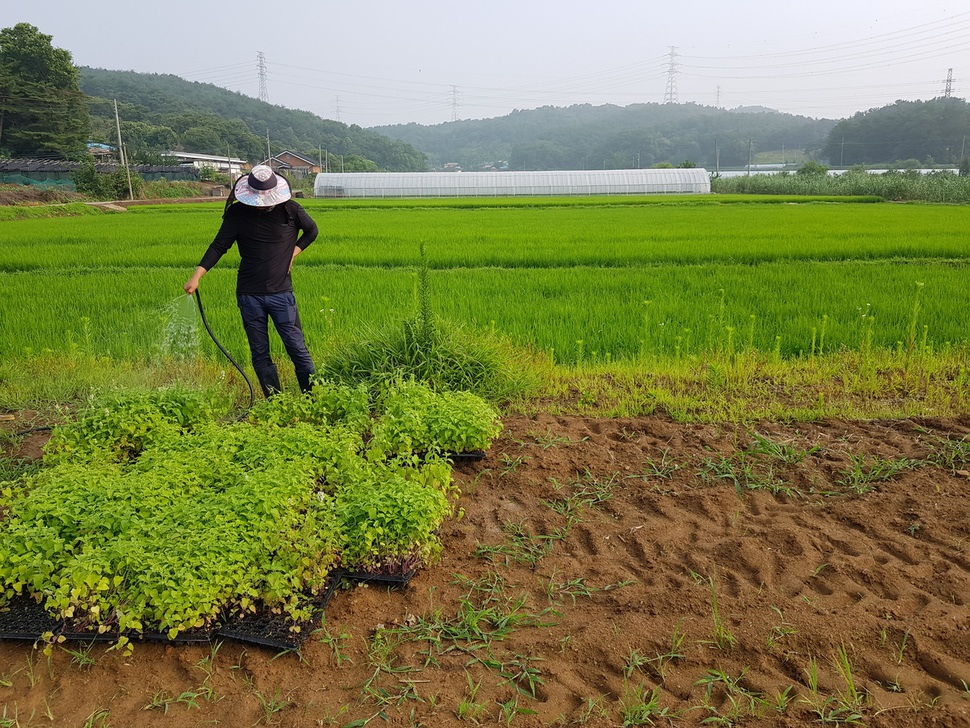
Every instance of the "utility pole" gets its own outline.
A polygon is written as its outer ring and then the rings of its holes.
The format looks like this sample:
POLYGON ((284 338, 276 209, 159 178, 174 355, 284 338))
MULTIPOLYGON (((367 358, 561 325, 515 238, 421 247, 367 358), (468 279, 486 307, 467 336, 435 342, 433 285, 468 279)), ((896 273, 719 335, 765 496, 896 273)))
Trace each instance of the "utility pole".
POLYGON ((663 104, 674 104, 678 103, 678 99, 676 82, 677 66, 678 66, 677 59, 678 55, 674 46, 671 46, 668 55, 667 71, 668 75, 663 104))
POLYGON ((272 157, 271 153, 270 144, 270 139, 269 132, 268 128, 266 132, 267 154, 267 164, 269 164, 272 157))
POLYGON ((751 167, 752 145, 752 140, 749 139, 748 150, 747 173, 750 177, 751 167))
POLYGON ((259 101, 268 102, 267 76, 266 71, 265 56, 263 52, 259 51, 257 54, 257 66, 259 87, 258 94, 259 101))
POLYGON ((119 161, 124 166, 126 173, 130 200, 134 200, 130 169, 128 165, 121 136, 120 121, 116 99, 114 99, 114 106, 119 153, 119 161))

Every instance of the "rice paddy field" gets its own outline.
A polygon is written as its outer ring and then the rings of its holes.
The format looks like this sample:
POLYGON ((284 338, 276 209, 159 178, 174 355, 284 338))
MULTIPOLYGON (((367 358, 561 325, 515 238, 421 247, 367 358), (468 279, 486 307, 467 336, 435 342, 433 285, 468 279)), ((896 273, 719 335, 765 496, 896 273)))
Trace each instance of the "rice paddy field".
MULTIPOLYGON (((488 328, 570 364, 644 357, 675 357, 751 349, 786 359, 845 348, 940 350, 965 344, 970 336, 967 316, 970 207, 948 205, 806 201, 711 196, 704 198, 540 200, 503 207, 495 203, 304 201, 321 230, 320 238, 299 259, 293 277, 311 352, 323 351, 329 343, 395 324, 415 311, 417 270, 424 260, 429 269, 431 303, 436 314, 465 327, 488 328)), ((0 347, 9 355, 82 350, 120 360, 149 360, 158 353, 167 314, 218 227, 221 204, 132 207, 127 213, 5 222, 0 228, 0 347)), ((232 294, 238 255, 232 250, 203 281, 202 294, 211 324, 226 346, 244 358, 246 346, 232 294)), ((203 351, 216 357, 216 349, 203 342, 203 351)))

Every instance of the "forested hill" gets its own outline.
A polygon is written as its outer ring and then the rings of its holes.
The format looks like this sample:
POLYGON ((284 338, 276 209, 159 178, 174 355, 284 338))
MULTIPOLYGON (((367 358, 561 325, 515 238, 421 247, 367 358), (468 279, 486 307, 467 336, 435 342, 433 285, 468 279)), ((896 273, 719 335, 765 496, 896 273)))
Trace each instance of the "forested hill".
POLYGON ((333 158, 342 155, 345 170, 423 171, 428 167, 425 157, 407 142, 391 139, 375 131, 322 118, 311 113, 277 106, 210 84, 187 81, 177 76, 96 69, 81 66, 80 88, 89 98, 93 140, 114 144, 116 140, 114 104, 117 100, 123 138, 131 158, 146 157, 166 149, 180 149, 191 152, 237 156, 255 162, 266 158, 267 130, 273 154, 289 149, 318 160, 325 151, 333 158))
POLYGON ((693 104, 652 104, 621 106, 580 105, 517 111, 496 119, 455 121, 432 126, 413 124, 376 127, 372 130, 409 143, 427 155, 432 166, 458 162, 466 171, 501 160, 518 170, 650 167, 662 163, 678 165, 687 162, 714 170, 719 160, 721 167, 744 166, 752 155, 767 151, 814 154, 822 149, 836 121, 796 116, 761 108, 727 110, 693 104))

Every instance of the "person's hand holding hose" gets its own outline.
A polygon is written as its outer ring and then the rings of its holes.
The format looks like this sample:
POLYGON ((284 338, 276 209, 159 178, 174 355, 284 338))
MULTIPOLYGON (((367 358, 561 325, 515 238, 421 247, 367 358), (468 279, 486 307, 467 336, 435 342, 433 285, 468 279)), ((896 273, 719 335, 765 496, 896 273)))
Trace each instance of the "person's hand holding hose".
POLYGON ((196 292, 199 286, 200 280, 205 274, 208 271, 200 265, 193 274, 183 286, 183 290, 190 296, 196 292))

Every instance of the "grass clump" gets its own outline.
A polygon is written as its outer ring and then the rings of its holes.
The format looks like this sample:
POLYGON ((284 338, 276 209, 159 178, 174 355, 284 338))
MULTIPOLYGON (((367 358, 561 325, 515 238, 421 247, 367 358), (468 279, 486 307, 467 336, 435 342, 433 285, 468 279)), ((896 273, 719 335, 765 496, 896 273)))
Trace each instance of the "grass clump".
POLYGON ((398 326, 334 348, 317 369, 324 377, 350 384, 364 384, 373 390, 392 380, 409 379, 423 382, 436 391, 468 391, 493 402, 509 401, 523 395, 537 386, 537 377, 522 351, 514 349, 510 344, 490 332, 472 331, 437 320, 431 321, 420 316, 406 320, 398 326))

